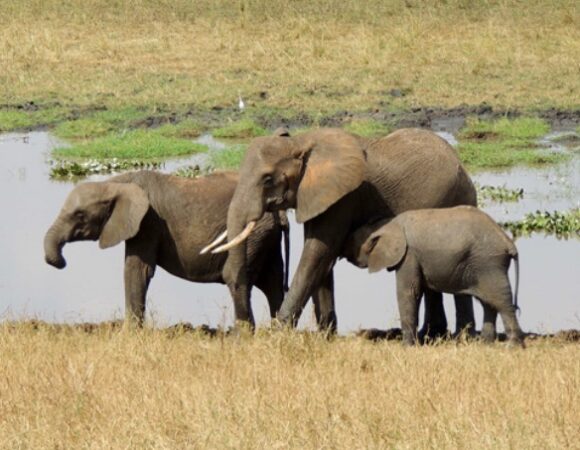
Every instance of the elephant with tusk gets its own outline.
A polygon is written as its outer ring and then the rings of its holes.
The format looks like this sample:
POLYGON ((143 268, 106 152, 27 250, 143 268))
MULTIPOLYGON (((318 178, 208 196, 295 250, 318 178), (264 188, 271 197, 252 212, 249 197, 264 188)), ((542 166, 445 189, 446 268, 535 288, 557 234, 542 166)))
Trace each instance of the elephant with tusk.
MULTIPOLYGON (((360 226, 372 220, 393 217, 407 210, 448 207, 458 205, 477 205, 476 191, 455 150, 444 140, 432 132, 418 129, 400 129, 381 139, 365 139, 338 129, 319 129, 292 137, 286 129, 278 129, 273 136, 256 138, 250 144, 240 168, 240 179, 228 211, 227 230, 228 244, 215 248, 213 252, 229 250, 229 255, 224 269, 233 278, 241 280, 234 294, 242 304, 248 296, 246 278, 247 238, 252 235, 252 224, 269 212, 295 208, 297 221, 304 224, 304 246, 297 271, 277 317, 283 323, 294 325, 307 301, 312 295, 319 327, 334 330, 336 326, 333 285, 333 267, 348 234, 360 226)), ((425 319, 422 334, 439 334, 448 332, 441 292, 427 289, 425 319)), ((456 301, 458 330, 466 328, 474 332, 473 302, 469 299, 456 301)))

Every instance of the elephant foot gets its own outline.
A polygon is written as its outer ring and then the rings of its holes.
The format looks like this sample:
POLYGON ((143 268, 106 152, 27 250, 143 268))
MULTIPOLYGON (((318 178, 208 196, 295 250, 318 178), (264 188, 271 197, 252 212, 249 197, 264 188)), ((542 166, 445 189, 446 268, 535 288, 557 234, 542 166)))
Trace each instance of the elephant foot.
POLYGON ((449 333, 446 327, 441 326, 437 326, 433 327, 426 325, 424 325, 421 329, 418 334, 419 342, 424 343, 438 339, 446 339, 450 337, 449 333))
POLYGON ((472 322, 467 324, 463 325, 457 327, 455 332, 452 337, 455 339, 464 340, 468 340, 473 339, 477 337, 477 333, 475 329, 475 326, 472 322))
POLYGON ((337 320, 336 315, 333 310, 330 314, 324 315, 320 317, 318 323, 318 327, 319 331, 325 333, 330 336, 336 334, 337 330, 337 320))

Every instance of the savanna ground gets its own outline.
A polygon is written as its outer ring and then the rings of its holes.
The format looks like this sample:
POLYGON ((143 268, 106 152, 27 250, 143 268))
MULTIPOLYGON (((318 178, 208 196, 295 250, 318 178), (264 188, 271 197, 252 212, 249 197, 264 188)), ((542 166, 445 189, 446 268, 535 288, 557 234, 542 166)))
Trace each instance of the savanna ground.
MULTIPOLYGON (((409 123, 427 126, 432 116, 456 110, 457 114, 500 119, 491 123, 472 118, 460 136, 462 159, 473 168, 532 163, 555 163, 562 156, 519 152, 561 120, 578 127, 580 114, 580 20, 578 3, 573 1, 326 1, 298 1, 74 0, 0 0, 0 131, 48 127, 79 151, 70 157, 132 158, 137 147, 139 159, 203 151, 190 138, 209 130, 216 136, 250 138, 282 124, 301 126, 339 125, 372 136, 409 123), (515 116, 525 116, 515 132, 504 124, 515 116), (245 112, 237 111, 239 95, 245 100, 245 112), (498 152, 498 137, 506 144, 498 152), (489 136, 496 145, 480 141, 489 136)), ((256 337, 216 336, 148 329, 130 334, 103 327, 88 333, 80 329, 5 323, 0 326, 0 447, 10 448, 577 448, 580 441, 580 346, 557 338, 529 340, 526 351, 456 341, 406 350, 397 342, 374 342, 350 336, 329 340, 318 334, 259 331, 256 337)), ((242 147, 216 166, 235 167, 243 151, 242 147)))

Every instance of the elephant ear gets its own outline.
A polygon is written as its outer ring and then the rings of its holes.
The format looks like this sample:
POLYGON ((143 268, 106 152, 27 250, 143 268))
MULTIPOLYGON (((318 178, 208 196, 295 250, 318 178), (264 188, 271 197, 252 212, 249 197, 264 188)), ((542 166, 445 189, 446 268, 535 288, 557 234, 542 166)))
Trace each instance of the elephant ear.
POLYGON ((368 264, 369 272, 372 273, 383 269, 392 270, 401 262, 405 255, 407 250, 407 241, 402 227, 395 222, 391 222, 372 234, 363 246, 363 251, 369 253, 368 264))
POLYGON ((296 206, 296 220, 301 224, 321 214, 343 197, 360 186, 365 179, 366 173, 366 160, 364 151, 360 142, 357 138, 341 130, 333 129, 323 129, 300 136, 301 152, 305 165, 304 173, 298 188, 296 206))
POLYGON ((101 232, 99 241, 99 245, 102 249, 114 246, 125 240, 129 239, 135 236, 139 230, 141 222, 149 207, 149 200, 144 190, 134 183, 112 183, 107 184, 113 201, 112 211, 101 232))

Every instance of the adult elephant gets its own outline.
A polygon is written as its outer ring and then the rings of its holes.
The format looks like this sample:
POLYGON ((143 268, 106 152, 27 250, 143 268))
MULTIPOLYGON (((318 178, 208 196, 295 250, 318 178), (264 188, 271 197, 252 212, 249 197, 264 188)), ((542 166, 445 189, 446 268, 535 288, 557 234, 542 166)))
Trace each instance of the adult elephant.
MULTIPOLYGON (((60 269, 67 265, 62 253, 64 244, 85 240, 99 240, 100 248, 107 248, 125 242, 125 265, 124 270, 126 313, 126 322, 141 325, 144 319, 148 286, 158 265, 174 276, 195 282, 210 283, 224 283, 231 287, 233 283, 223 271, 227 255, 199 255, 203 246, 225 230, 228 208, 238 182, 238 174, 231 172, 216 173, 203 177, 191 179, 149 171, 138 171, 115 176, 106 181, 82 183, 75 187, 68 196, 57 218, 45 235, 44 244, 46 262, 60 269)), ((276 314, 283 300, 286 281, 281 246, 282 235, 288 255, 288 227, 285 212, 266 213, 257 224, 256 231, 248 240, 248 269, 252 274, 248 279, 248 292, 254 284, 266 295, 272 318, 276 314)), ((254 325, 254 320, 249 300, 240 303, 238 297, 233 296, 236 319, 254 325)))
MULTIPOLYGON (((216 252, 230 250, 224 269, 236 283, 237 295, 247 298, 246 239, 265 212, 295 208, 297 221, 304 224, 305 243, 298 268, 278 315, 283 323, 295 324, 309 297, 313 296, 318 324, 323 328, 336 329, 336 316, 334 306, 332 269, 349 232, 372 220, 394 216, 407 210, 446 207, 464 204, 476 205, 476 191, 455 150, 444 140, 432 132, 418 129, 401 129, 381 139, 365 139, 338 129, 320 129, 291 137, 286 129, 279 129, 273 136, 256 138, 249 147, 240 168, 240 179, 228 211, 227 231, 228 243, 212 250, 216 252)), ((447 327, 441 293, 427 290, 425 319, 422 333, 446 333, 447 327)), ((456 301, 458 329, 474 327, 473 301, 456 301)))

